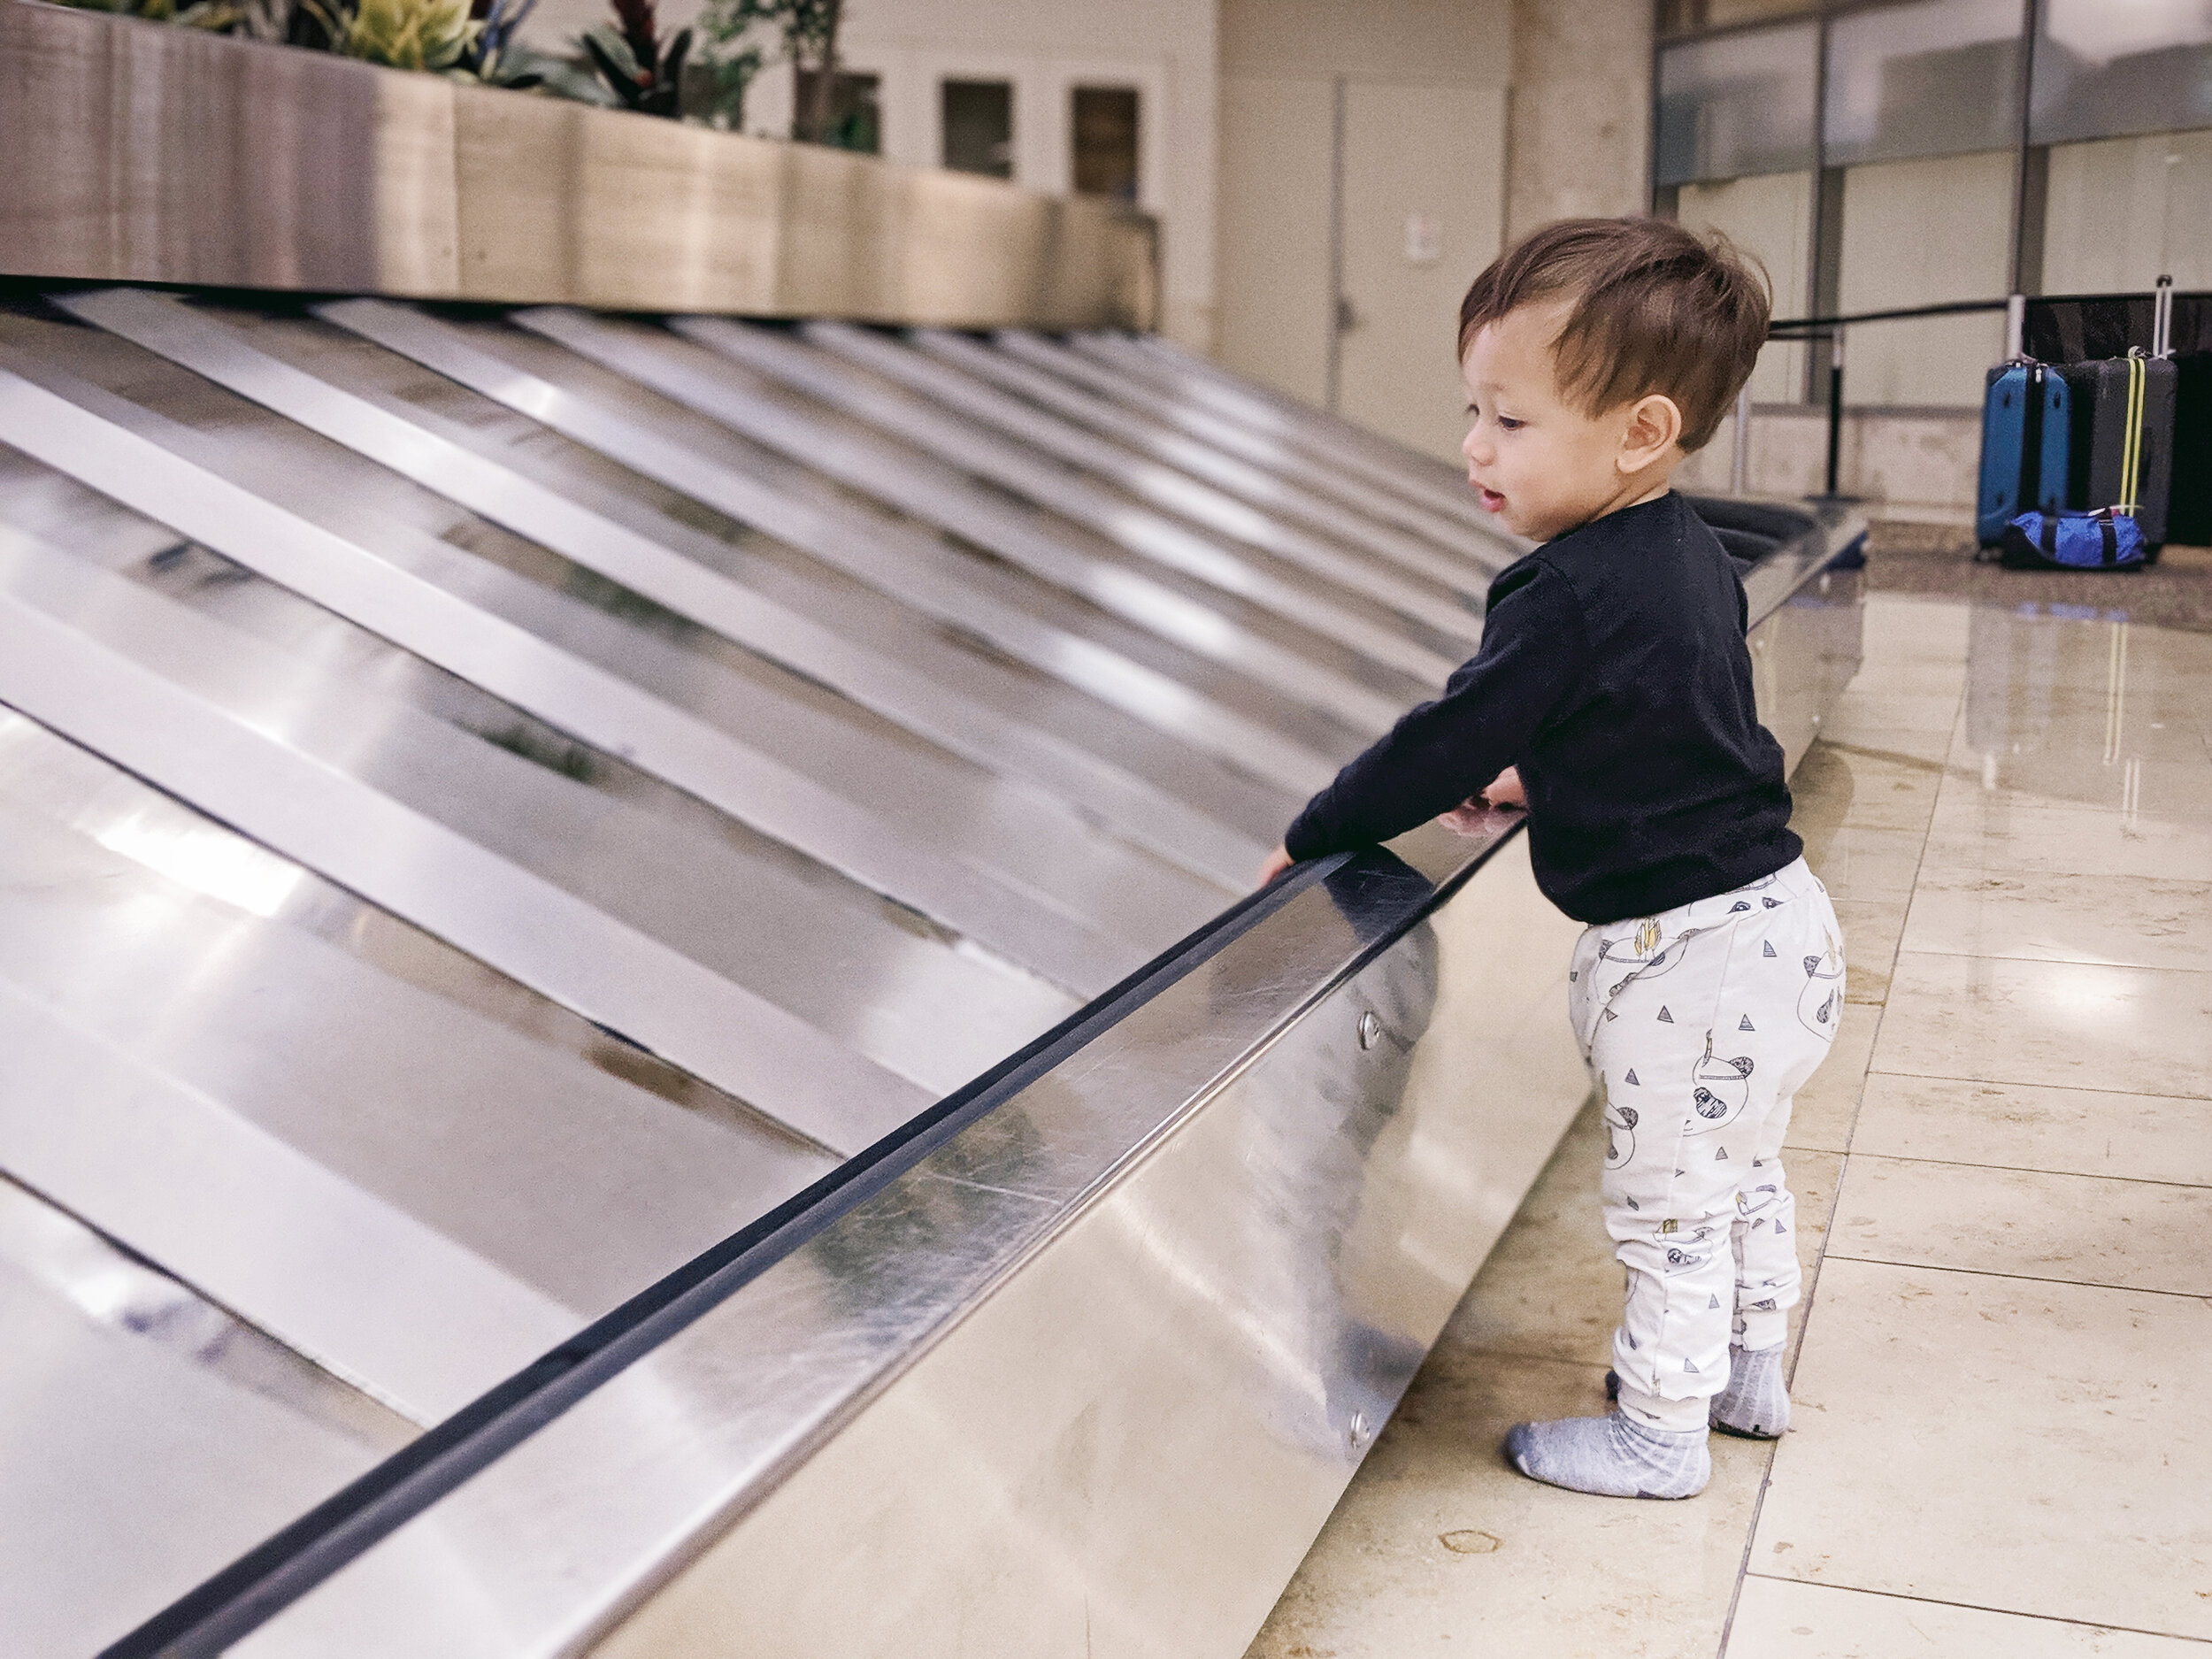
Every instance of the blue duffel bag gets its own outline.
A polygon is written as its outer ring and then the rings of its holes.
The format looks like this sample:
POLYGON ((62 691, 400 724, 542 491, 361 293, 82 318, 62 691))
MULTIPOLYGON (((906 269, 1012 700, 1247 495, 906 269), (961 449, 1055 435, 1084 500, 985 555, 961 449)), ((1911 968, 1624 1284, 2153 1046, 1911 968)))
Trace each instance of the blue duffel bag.
POLYGON ((2002 565, 2013 569, 2139 569, 2146 561, 2146 541, 2133 517, 2105 509, 2093 513, 2035 511, 2020 514, 2008 521, 2001 543, 2002 565))

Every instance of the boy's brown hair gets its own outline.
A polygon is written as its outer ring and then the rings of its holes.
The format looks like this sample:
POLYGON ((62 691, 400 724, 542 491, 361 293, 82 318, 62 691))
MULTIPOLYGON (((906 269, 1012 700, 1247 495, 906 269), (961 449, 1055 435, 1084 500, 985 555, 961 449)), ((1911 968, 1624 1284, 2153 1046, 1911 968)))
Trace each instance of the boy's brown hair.
POLYGON ((1557 382, 1571 403, 1594 415, 1655 391, 1672 398, 1683 414, 1682 450, 1694 451, 1707 442, 1750 373, 1767 334, 1771 300, 1764 274, 1718 232, 1705 240, 1670 220, 1641 218, 1566 219, 1540 228, 1487 267, 1472 283, 1461 306, 1459 347, 1462 358, 1477 332, 1523 304, 1571 295, 1576 302, 1553 347, 1557 382))

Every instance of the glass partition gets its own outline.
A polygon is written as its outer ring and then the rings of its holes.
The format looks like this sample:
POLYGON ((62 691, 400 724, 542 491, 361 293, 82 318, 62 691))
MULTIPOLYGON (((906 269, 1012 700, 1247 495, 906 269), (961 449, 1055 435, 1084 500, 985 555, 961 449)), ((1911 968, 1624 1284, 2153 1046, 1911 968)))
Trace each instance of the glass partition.
POLYGON ((2020 58, 2024 19, 2024 0, 1924 0, 1839 16, 1830 23, 1824 134, 1827 165, 1842 165, 2016 148, 2020 134, 2020 58))
MULTIPOLYGON (((2002 295, 2008 285, 2014 157, 2001 151, 1878 164, 1850 168, 1844 176, 1838 310, 1847 314, 2002 295)), ((2003 355, 2003 317, 1991 313, 1890 321, 1849 330, 1845 396, 1854 405, 1978 407, 1986 368, 2003 355)))
POLYGON ((1809 23, 1729 35, 1666 48, 1660 55, 1656 180, 1663 186, 1809 169, 1813 165, 1818 27, 1809 23))
POLYGON ((1657 34, 1663 38, 1813 12, 1819 9, 1819 0, 1659 0, 1656 19, 1657 34))
MULTIPOLYGON (((1810 309, 1809 273, 1815 174, 1805 170, 1681 186, 1676 212, 1680 223, 1695 231, 1718 230, 1761 263, 1770 282, 1776 318, 1800 316, 1810 309)), ((1755 403, 1796 402, 1805 394, 1805 345, 1795 341, 1772 341, 1763 350, 1750 383, 1755 403)))
POLYGON ((2033 64, 2031 142, 2046 144, 2212 126, 2212 6, 2200 0, 2044 0, 2033 64))
POLYGON ((2055 145, 2049 150, 2041 292, 2056 296, 2148 290, 2163 273, 2182 291, 2212 287, 2212 129, 2055 145))

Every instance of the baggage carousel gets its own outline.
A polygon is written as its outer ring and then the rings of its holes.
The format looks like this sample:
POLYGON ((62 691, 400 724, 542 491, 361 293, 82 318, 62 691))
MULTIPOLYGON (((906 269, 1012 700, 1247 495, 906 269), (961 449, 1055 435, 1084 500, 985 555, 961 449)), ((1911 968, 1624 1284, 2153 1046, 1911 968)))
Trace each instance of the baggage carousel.
MULTIPOLYGON (((32 271, 0 300, 0 1652, 43 1655, 1225 1654, 1242 1650, 1584 1094, 1555 982, 1574 929, 1534 893, 1515 813, 1307 865, 1259 895, 1248 879, 1305 795, 1475 649, 1489 577, 1517 556, 1446 467, 1294 404, 1130 329, 933 326, 40 280, 32 271)), ((1857 521, 1839 506, 1701 503, 1747 567, 1763 712, 1796 759, 1858 659, 1857 521)))

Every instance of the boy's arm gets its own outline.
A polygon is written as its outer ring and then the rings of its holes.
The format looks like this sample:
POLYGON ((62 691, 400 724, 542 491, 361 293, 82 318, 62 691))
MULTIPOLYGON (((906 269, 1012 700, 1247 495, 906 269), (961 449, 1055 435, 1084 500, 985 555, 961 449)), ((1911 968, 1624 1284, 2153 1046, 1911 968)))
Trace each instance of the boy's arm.
POLYGON ((1538 564, 1520 583, 1494 599, 1478 655, 1454 673, 1442 697, 1413 709, 1310 801, 1291 826, 1283 843, 1290 856, 1302 860, 1385 841, 1461 804, 1517 761, 1527 741, 1581 677, 1586 648, 1578 608, 1564 578, 1538 564))

